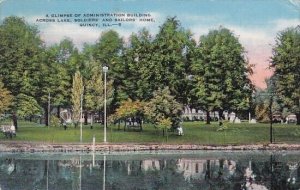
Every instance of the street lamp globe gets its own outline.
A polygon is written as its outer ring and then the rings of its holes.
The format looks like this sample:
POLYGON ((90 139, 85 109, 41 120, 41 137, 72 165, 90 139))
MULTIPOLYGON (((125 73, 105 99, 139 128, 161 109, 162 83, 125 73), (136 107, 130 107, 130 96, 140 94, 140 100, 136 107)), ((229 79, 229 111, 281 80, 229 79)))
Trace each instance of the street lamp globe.
POLYGON ((108 67, 107 66, 103 66, 103 72, 106 73, 108 72, 108 67))

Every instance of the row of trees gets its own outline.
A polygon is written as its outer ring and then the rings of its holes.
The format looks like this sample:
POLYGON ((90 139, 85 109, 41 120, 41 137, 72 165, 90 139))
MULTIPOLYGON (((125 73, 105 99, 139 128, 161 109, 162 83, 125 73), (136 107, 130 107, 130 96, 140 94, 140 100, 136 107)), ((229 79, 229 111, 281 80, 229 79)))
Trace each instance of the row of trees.
MULTIPOLYGON (((221 117, 223 110, 235 111, 240 110, 248 110, 252 101, 251 95, 254 87, 249 79, 252 70, 247 61, 245 51, 232 31, 221 27, 215 30, 210 31, 207 35, 201 36, 198 45, 193 38, 191 31, 182 28, 179 21, 175 18, 169 18, 160 26, 158 34, 152 36, 147 29, 143 29, 131 35, 127 44, 116 31, 110 30, 102 33, 95 44, 85 44, 81 52, 76 48, 71 39, 65 38, 58 44, 47 47, 40 37, 38 28, 28 24, 20 17, 6 17, 0 27, 0 78, 4 85, 0 86, 0 95, 1 99, 0 110, 12 113, 15 125, 17 126, 17 116, 24 117, 44 113, 46 124, 48 120, 48 95, 51 94, 52 105, 58 108, 57 116, 61 107, 72 107, 74 114, 78 119, 78 105, 82 91, 84 95, 83 103, 85 112, 99 112, 103 106, 103 87, 102 66, 107 65, 109 69, 108 80, 108 96, 109 112, 113 113, 121 106, 121 102, 128 100, 146 102, 150 102, 159 96, 170 96, 182 107, 188 105, 208 111, 218 111, 221 117)), ((149 109, 157 115, 163 115, 162 121, 171 120, 180 116, 180 113, 168 114, 162 109, 149 109)), ((159 117, 152 117, 155 123, 159 117)))

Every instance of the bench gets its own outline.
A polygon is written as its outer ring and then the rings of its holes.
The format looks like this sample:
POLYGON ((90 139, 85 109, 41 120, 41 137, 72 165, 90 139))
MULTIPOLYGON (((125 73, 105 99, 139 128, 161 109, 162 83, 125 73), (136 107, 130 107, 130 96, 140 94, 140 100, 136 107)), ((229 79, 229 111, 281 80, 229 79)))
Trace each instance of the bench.
POLYGON ((142 130, 141 126, 137 125, 128 125, 126 126, 128 131, 132 130, 135 131, 142 131, 142 130))
POLYGON ((16 138, 16 133, 14 125, 13 127, 10 125, 1 125, 1 131, 5 136, 6 138, 10 137, 11 139, 14 135, 16 138))

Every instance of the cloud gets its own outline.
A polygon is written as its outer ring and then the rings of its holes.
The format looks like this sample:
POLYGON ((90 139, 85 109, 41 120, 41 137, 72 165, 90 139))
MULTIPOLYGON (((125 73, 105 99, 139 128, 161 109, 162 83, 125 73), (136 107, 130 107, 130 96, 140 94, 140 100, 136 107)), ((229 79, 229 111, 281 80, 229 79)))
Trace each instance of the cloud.
POLYGON ((241 43, 245 48, 250 59, 254 57, 257 61, 259 63, 264 62, 268 62, 268 58, 270 57, 271 53, 271 48, 275 41, 275 34, 273 31, 272 33, 265 29, 259 28, 251 28, 245 27, 245 28, 237 26, 230 26, 227 28, 230 28, 239 39, 241 43))
POLYGON ((46 42, 47 45, 52 45, 50 44, 58 43, 63 39, 67 37, 72 39, 74 44, 78 47, 80 48, 82 47, 84 43, 93 43, 98 39, 100 35, 103 30, 97 28, 87 27, 82 27, 77 24, 67 23, 63 24, 52 23, 48 24, 40 30, 42 39, 46 42))
POLYGON ((299 25, 300 25, 300 20, 298 19, 277 19, 279 20, 275 20, 270 23, 273 23, 275 25, 275 29, 278 31, 280 31, 285 29, 289 27, 295 27, 299 25))

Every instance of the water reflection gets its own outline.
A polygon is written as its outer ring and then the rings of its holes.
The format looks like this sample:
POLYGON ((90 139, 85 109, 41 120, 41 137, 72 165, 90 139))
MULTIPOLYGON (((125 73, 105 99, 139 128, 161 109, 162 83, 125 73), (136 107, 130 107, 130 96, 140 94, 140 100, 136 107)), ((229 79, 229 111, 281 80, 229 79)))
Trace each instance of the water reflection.
POLYGON ((0 190, 13 189, 87 189, 206 189, 232 189, 236 190, 251 189, 300 189, 300 180, 299 153, 295 152, 281 154, 259 153, 229 153, 225 154, 221 152, 211 153, 200 152, 192 154, 165 154, 105 155, 57 155, 9 154, 0 156, 0 190))

